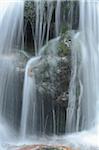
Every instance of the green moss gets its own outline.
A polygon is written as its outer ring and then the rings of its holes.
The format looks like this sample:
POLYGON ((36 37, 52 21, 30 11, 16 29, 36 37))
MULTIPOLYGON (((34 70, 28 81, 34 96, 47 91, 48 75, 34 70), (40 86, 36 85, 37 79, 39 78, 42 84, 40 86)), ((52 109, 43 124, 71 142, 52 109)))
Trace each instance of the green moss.
POLYGON ((59 46, 59 50, 58 54, 62 56, 66 56, 68 54, 69 48, 65 45, 63 41, 61 42, 60 42, 59 46))

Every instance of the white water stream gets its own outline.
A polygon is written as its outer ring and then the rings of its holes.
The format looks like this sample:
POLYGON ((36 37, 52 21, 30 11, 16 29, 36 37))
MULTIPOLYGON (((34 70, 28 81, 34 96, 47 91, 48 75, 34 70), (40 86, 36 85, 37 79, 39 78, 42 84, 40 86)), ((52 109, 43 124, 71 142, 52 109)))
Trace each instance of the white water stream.
MULTIPOLYGON (((14 132, 13 133, 13 128, 17 126, 17 111, 19 111, 17 107, 18 107, 18 96, 19 94, 18 89, 19 83, 18 78, 18 74, 16 70, 17 64, 17 58, 15 55, 16 52, 18 48, 21 48, 22 35, 23 21, 23 12, 24 4, 22 0, 15 1, 5 0, 0 0, 0 143, 5 143, 11 139, 14 132)), ((4 150, 5 149, 0 147, 0 150, 4 150)))

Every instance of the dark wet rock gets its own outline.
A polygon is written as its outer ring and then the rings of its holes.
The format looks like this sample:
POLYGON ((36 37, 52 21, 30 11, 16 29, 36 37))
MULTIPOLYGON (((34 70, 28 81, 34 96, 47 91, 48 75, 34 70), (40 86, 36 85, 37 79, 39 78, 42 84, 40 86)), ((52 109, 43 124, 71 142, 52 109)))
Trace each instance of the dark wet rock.
POLYGON ((34 66, 31 66, 30 70, 29 68, 29 74, 32 78, 32 75, 35 74, 37 90, 37 129, 38 133, 44 133, 51 134, 53 133, 58 134, 62 134, 65 132, 66 116, 66 111, 68 103, 68 96, 69 85, 71 73, 71 43, 70 36, 69 34, 72 32, 68 32, 68 35, 69 36, 65 35, 57 39, 53 40, 50 41, 45 47, 41 49, 40 53, 41 57, 40 61, 34 66), (65 41, 68 43, 67 45, 65 42, 65 41), (54 121, 55 119, 55 123, 54 121))

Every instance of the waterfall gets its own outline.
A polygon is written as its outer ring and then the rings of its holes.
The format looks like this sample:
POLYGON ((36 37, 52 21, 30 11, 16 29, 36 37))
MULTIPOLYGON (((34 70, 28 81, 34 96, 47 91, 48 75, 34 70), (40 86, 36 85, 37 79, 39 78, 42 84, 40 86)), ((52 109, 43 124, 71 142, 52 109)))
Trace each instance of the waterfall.
POLYGON ((24 82, 23 97, 22 109, 21 124, 21 135, 23 138, 30 133, 33 134, 35 134, 36 130, 36 120, 37 116, 36 118, 37 113, 36 108, 36 100, 37 102, 36 90, 35 75, 33 71, 32 70, 34 65, 35 68, 35 65, 39 62, 40 58, 39 56, 37 57, 31 58, 28 62, 26 67, 25 78, 24 82))
MULTIPOLYGON (((39 114, 37 115, 37 109, 40 107, 38 106, 37 105, 36 85, 35 74, 33 71, 33 68, 30 67, 33 66, 31 67, 35 66, 40 61, 40 57, 42 54, 42 46, 45 45, 45 46, 43 49, 48 46, 47 45, 47 44, 50 38, 50 26, 52 21, 52 17, 54 9, 55 9, 56 14, 55 21, 55 26, 56 32, 53 37, 54 38, 55 36, 59 36, 60 20, 60 14, 61 2, 57 1, 56 2, 56 8, 54 8, 54 2, 46 1, 48 2, 42 1, 43 2, 39 1, 36 2, 34 1, 35 6, 36 10, 35 9, 36 15, 35 30, 33 33, 34 40, 35 46, 35 54, 36 56, 30 59, 27 64, 26 66, 24 83, 23 96, 22 106, 21 125, 21 135, 24 139, 28 135, 37 135, 37 132, 39 133, 36 128, 37 124, 36 123, 38 118, 36 117, 39 116, 41 115, 41 114, 39 114), (31 69, 33 76, 29 75, 29 70, 31 69), (45 6, 46 4, 46 8, 45 6), (45 15, 46 13, 46 17, 45 15)), ((44 119, 44 113, 43 115, 44 110, 42 110, 42 124, 42 129, 40 130, 44 133, 45 132, 44 130, 45 126, 43 121, 44 119)), ((54 52, 55 55, 58 52, 55 52, 56 48, 55 46, 53 47, 54 46, 50 47, 51 51, 49 51, 49 55, 54 52)), ((53 131, 55 134, 55 119, 54 121, 55 116, 54 111, 54 107, 53 109, 53 124, 54 128, 53 131)), ((43 104, 42 102, 42 107, 44 107, 43 104)))
POLYGON ((45 2, 43 1, 44 2, 39 1, 35 2, 36 12, 36 22, 35 26, 36 24, 35 30, 36 28, 35 34, 35 38, 34 36, 35 42, 35 46, 36 56, 38 52, 38 48, 39 50, 41 48, 44 41, 43 42, 44 38, 45 32, 45 27, 46 23, 45 25, 44 15, 45 11, 44 12, 45 6, 45 2))
MULTIPOLYGON (((19 84, 19 74, 16 69, 17 67, 18 59, 16 56, 17 49, 21 48, 22 38, 23 18, 23 12, 24 4, 22 0, 18 1, 14 1, 4 0, 5 1, 0 1, 0 134, 3 138, 3 132, 4 130, 4 135, 5 137, 5 132, 8 129, 4 129, 5 125, 1 130, 2 125, 2 121, 3 119, 6 125, 7 123, 6 128, 7 128, 7 125, 14 127, 17 129, 18 123, 18 111, 19 104, 20 102, 18 101, 19 97, 19 90, 18 92, 19 84)), ((8 131, 6 134, 9 134, 8 131)), ((1 138, 0 140, 1 142, 1 138)))
POLYGON ((55 24, 55 31, 56 29, 55 33, 56 31, 56 37, 59 36, 60 30, 60 25, 61 11, 61 1, 57 1, 56 7, 55 18, 56 19, 55 24))
MULTIPOLYGON (((17 68, 19 68, 19 49, 23 48, 24 44, 23 32, 24 0, 1 0, 0 3, 0 150, 4 149, 1 144, 2 143, 10 142, 10 137, 12 141, 17 132, 24 141, 29 137, 37 135, 37 141, 39 134, 43 141, 48 144, 59 143, 63 144, 74 143, 74 145, 81 145, 81 149, 86 148, 85 145, 92 143, 99 148, 99 144, 97 144, 99 139, 99 82, 99 42, 99 0, 79 0, 79 31, 72 37, 71 56, 72 61, 71 68, 71 78, 69 88, 69 99, 65 92, 66 87, 62 87, 65 83, 61 76, 66 76, 67 74, 62 75, 62 71, 70 69, 68 64, 67 68, 63 68, 68 61, 67 55, 63 54, 64 49, 67 48, 71 41, 67 41, 68 38, 63 35, 60 37, 62 15, 61 14, 63 4, 58 0, 56 2, 52 1, 38 0, 40 1, 34 1, 35 10, 34 8, 36 18, 32 27, 32 31, 34 43, 35 55, 28 60, 25 68, 24 85, 20 89, 20 74, 17 68), (57 136, 52 136, 52 138, 43 139, 46 133, 54 135, 56 134, 63 133, 65 129, 65 120, 66 122, 66 133, 73 133, 72 135, 56 137, 57 136), (64 45, 57 45, 60 43, 64 42, 64 45), (58 80, 60 84, 55 85, 58 80), (21 91, 23 87, 23 98, 21 91), (63 84, 61 84, 59 80, 62 80, 63 84), (62 52, 58 51, 59 47, 62 52), (52 29, 54 33, 50 33, 52 29), (45 68, 41 69, 43 65, 45 68), (13 134, 13 128, 15 132, 13 134), (82 146, 84 142, 84 146, 82 146)), ((71 23, 70 29, 72 29, 73 17, 73 11, 75 8, 72 0, 71 9, 69 13, 70 17, 69 19, 71 23)))
POLYGON ((84 128, 89 128, 93 126, 95 122, 96 121, 92 119, 95 118, 95 114, 96 104, 99 98, 98 93, 98 91, 97 91, 99 87, 98 83, 99 79, 98 66, 99 62, 98 59, 99 55, 98 48, 98 35, 99 37, 98 29, 98 25, 96 21, 96 19, 98 20, 99 18, 98 5, 99 4, 94 1, 93 2, 95 3, 91 3, 91 1, 84 1, 80 3, 80 25, 81 39, 80 44, 81 42, 81 67, 82 69, 79 77, 81 82, 83 86, 83 91, 81 99, 81 110, 80 114, 82 119, 81 122, 81 127, 84 128), (94 21, 93 19, 94 17, 94 21))
POLYGON ((0 18, 0 53, 2 54, 7 53, 7 54, 11 52, 14 52, 14 49, 18 47, 16 46, 20 46, 21 36, 20 36, 22 32, 23 14, 23 2, 21 1, 11 1, 3 0, 5 1, 0 1, 0 15, 1 13, 0 18), (6 41, 6 45, 5 43, 6 41))
POLYGON ((86 1, 80 2, 80 25, 81 39, 80 44, 81 42, 81 61, 82 75, 80 75, 80 79, 82 83, 83 87, 83 91, 81 99, 82 99, 81 106, 82 104, 81 108, 82 128, 86 127, 87 125, 87 128, 93 127, 93 126, 98 124, 99 123, 98 116, 98 110, 99 104, 98 106, 99 100, 99 96, 98 92, 99 86, 98 80, 99 82, 99 71, 98 73, 99 65, 99 2, 95 0, 93 0, 93 2, 90 0, 88 1, 86 1), (86 102, 86 106, 85 104, 86 102))
POLYGON ((91 0, 82 0, 78 3, 80 3, 80 9, 79 32, 74 38, 72 53, 72 62, 73 60, 72 69, 72 73, 70 86, 69 97, 69 102, 67 112, 67 126, 66 130, 70 132, 72 131, 76 131, 93 128, 99 124, 99 115, 98 111, 99 103, 99 96, 98 92, 99 88, 99 82, 98 84, 99 78, 99 28, 99 2, 95 0, 91 1, 91 0))
POLYGON ((40 1, 34 2, 36 9, 36 17, 35 30, 33 36, 34 34, 35 48, 36 56, 38 53, 40 48, 45 44, 46 44, 47 41, 48 43, 49 38, 50 28, 52 17, 53 12, 54 8, 53 2, 48 1, 46 2, 43 0, 42 2, 40 1), (46 4, 46 8, 45 10, 45 6, 46 4), (46 42, 45 40, 46 38, 46 42))

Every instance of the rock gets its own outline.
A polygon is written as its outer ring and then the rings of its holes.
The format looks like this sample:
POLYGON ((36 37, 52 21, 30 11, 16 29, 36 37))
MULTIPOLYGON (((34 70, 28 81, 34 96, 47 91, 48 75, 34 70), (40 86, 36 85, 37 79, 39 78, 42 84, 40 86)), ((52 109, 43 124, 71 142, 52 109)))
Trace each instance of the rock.
POLYGON ((53 124, 55 124, 55 130, 56 134, 62 134, 65 132, 66 116, 66 111, 68 103, 68 94, 69 84, 71 73, 71 55, 70 44, 68 48, 67 46, 64 42, 64 38, 66 39, 67 37, 67 42, 70 42, 70 36, 68 31, 68 36, 63 36, 50 41, 47 45, 42 48, 40 52, 41 58, 39 62, 29 70, 29 74, 32 78, 33 75, 35 75, 36 84, 37 92, 37 113, 37 128, 36 130, 40 133, 44 132, 45 133, 49 134, 54 132, 53 129, 53 124), (55 117, 55 122, 53 123, 54 118, 52 117, 55 117), (43 123, 42 120, 42 116, 43 118, 43 123))
MULTIPOLYGON (((71 72, 71 52, 70 47, 71 46, 67 47, 64 42, 64 37, 69 42, 70 37, 68 32, 68 35, 57 38, 47 43, 47 45, 42 48, 40 54, 41 58, 35 66, 31 66, 28 71, 28 73, 31 78, 35 76, 37 93, 37 97, 36 110, 37 118, 36 123, 37 125, 35 130, 40 134, 44 133, 47 134, 62 134, 65 132, 66 116, 66 111, 68 103, 68 94, 69 84, 71 72), (54 120, 55 117, 55 122, 54 120)), ((26 66, 26 64, 30 57, 28 53, 24 53, 22 50, 22 52, 17 54, 17 63, 16 70, 19 75, 21 84, 20 90, 21 96, 22 97, 23 84, 24 80, 24 73, 26 66)), ((19 98, 20 106, 20 112, 21 110, 21 104, 22 102, 19 98)))
POLYGON ((74 150, 72 148, 64 146, 56 146, 58 145, 54 146, 42 145, 31 145, 29 146, 30 145, 26 146, 16 147, 10 150, 74 150))
MULTIPOLYGON (((99 147, 95 146, 93 146, 89 145, 89 146, 83 143, 83 144, 77 146, 73 146, 72 144, 72 146, 60 145, 46 145, 48 144, 45 145, 41 144, 27 145, 16 146, 12 145, 14 146, 8 145, 6 145, 6 149, 9 150, 99 150, 99 147)), ((77 144, 76 142, 75 144, 77 144)))

